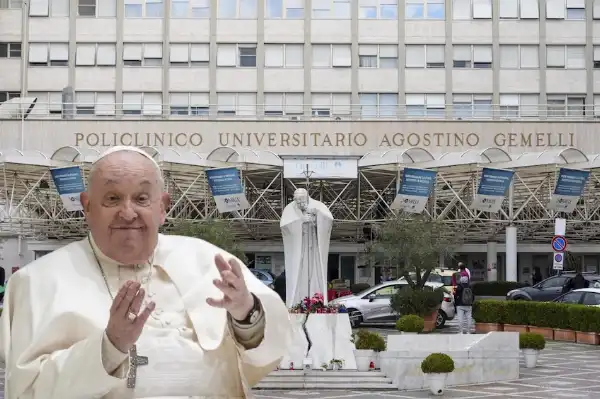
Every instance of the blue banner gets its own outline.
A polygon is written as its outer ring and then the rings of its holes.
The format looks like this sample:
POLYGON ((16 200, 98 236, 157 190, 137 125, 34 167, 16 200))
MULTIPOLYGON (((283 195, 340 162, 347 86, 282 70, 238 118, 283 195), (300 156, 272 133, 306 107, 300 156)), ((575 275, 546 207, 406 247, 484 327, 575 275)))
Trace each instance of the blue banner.
POLYGON ((85 191, 85 186, 81 172, 80 166, 70 166, 68 167, 58 168, 50 170, 54 184, 66 210, 69 211, 79 211, 83 210, 80 200, 80 194, 85 191))
POLYGON ((553 194, 549 204, 549 208, 561 212, 573 212, 584 190, 590 175, 589 171, 564 168, 561 168, 558 176, 553 194))
POLYGON ((485 167, 482 171, 481 177, 477 193, 471 206, 473 209, 490 212, 497 212, 500 210, 505 197, 510 186, 514 175, 514 171, 508 170, 489 168, 485 167))
POLYGON ((403 169, 402 177, 396 198, 391 208, 400 209, 412 213, 422 213, 436 182, 437 172, 432 170, 408 168, 403 169))
POLYGON ((245 196, 240 174, 240 171, 234 167, 229 168, 209 169, 205 171, 207 178, 209 187, 214 198, 218 209, 221 213, 241 210, 249 208, 249 204, 245 196))

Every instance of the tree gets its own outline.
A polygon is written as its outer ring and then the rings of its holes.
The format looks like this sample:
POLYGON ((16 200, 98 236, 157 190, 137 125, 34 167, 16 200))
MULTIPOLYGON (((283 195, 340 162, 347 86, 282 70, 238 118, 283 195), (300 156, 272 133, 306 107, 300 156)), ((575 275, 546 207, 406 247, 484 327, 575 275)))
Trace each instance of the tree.
POLYGON ((238 244, 238 241, 232 230, 231 222, 220 219, 211 219, 203 221, 196 222, 186 221, 176 222, 170 232, 171 234, 198 238, 206 241, 232 254, 245 263, 248 261, 243 250, 238 244))
POLYGON ((401 219, 397 217, 386 221, 376 233, 374 240, 368 249, 369 256, 375 263, 388 265, 397 269, 399 275, 404 276, 410 287, 417 290, 422 290, 432 270, 438 267, 440 257, 446 258, 452 255, 455 248, 458 243, 457 235, 459 232, 453 231, 444 223, 434 220, 427 219, 421 215, 411 219, 401 219))

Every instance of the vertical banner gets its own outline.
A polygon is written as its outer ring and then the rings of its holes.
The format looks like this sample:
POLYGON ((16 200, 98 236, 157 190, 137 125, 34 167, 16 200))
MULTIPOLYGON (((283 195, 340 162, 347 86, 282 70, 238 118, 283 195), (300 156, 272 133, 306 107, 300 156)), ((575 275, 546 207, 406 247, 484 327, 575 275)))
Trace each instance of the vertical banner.
POLYGON ((211 192, 215 200, 218 210, 222 213, 242 210, 251 207, 245 196, 239 170, 233 166, 229 168, 209 169, 205 171, 211 192))
POLYGON ((493 212, 498 212, 501 208, 504 199, 513 179, 514 171, 499 169, 487 168, 483 168, 478 188, 477 194, 474 199, 471 208, 482 211, 493 212))
POLYGON ((397 209, 412 213, 422 213, 435 184, 437 172, 432 170, 404 168, 401 182, 395 199, 391 206, 392 209, 397 209))
POLYGON ((561 212, 573 212, 579 199, 582 195, 590 173, 589 171, 564 168, 560 168, 559 175, 555 186, 554 193, 550 200, 548 207, 553 210, 561 212))
POLYGON ((83 207, 80 201, 80 194, 85 191, 85 187, 82 176, 80 166, 70 166, 68 167, 56 168, 50 170, 53 181, 59 195, 63 203, 64 208, 68 211, 82 211, 83 207))

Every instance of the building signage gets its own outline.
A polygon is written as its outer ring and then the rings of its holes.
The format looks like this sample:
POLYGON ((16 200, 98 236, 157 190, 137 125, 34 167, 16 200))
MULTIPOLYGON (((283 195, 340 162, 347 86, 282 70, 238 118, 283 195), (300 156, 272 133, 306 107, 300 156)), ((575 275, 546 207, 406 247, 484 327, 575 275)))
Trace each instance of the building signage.
POLYGON ((483 168, 477 193, 472 204, 472 208, 478 210, 490 212, 497 212, 500 210, 501 206, 513 179, 514 171, 490 168, 483 168))
POLYGON ((205 171, 210 189, 216 203, 218 211, 222 213, 237 211, 249 208, 250 206, 245 196, 243 187, 240 176, 240 171, 236 168, 220 168, 218 169, 209 169, 205 171))
POLYGON ((356 179, 358 176, 358 159, 285 159, 283 165, 284 178, 289 179, 356 179))
POLYGON ((63 203, 64 208, 68 211, 82 211, 83 207, 80 201, 80 194, 85 191, 85 187, 79 166, 69 166, 71 167, 56 168, 50 170, 54 184, 63 203))
POLYGON ((399 189, 396 197, 392 205, 392 209, 399 209, 409 213, 422 213, 427 203, 429 197, 432 191, 436 181, 436 171, 430 170, 409 168, 405 168, 402 173, 402 177, 399 189))
POLYGON ((561 212, 573 212, 577 203, 582 195, 588 180, 590 171, 571 169, 565 168, 561 168, 559 172, 554 191, 549 203, 549 209, 561 212))

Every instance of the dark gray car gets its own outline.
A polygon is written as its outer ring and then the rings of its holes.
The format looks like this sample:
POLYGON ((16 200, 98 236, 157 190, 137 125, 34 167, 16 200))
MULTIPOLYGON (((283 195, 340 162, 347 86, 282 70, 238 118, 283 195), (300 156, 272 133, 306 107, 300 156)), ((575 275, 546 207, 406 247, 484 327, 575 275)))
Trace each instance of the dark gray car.
MULTIPOLYGON (((554 300, 563 294, 563 288, 568 281, 575 276, 575 272, 566 272, 559 275, 553 276, 548 278, 533 286, 525 287, 512 290, 507 293, 506 298, 508 300, 550 301, 554 300)), ((582 273, 585 279, 590 283, 589 287, 593 287, 597 284, 600 285, 600 275, 589 273, 582 273)))
POLYGON ((275 277, 273 273, 268 270, 251 268, 250 271, 262 282, 269 287, 273 289, 274 287, 274 283, 275 277))

